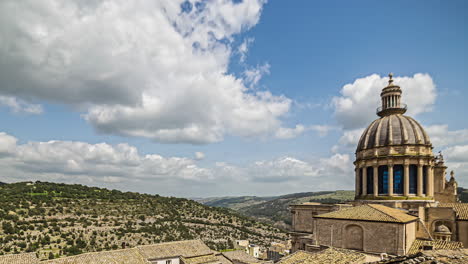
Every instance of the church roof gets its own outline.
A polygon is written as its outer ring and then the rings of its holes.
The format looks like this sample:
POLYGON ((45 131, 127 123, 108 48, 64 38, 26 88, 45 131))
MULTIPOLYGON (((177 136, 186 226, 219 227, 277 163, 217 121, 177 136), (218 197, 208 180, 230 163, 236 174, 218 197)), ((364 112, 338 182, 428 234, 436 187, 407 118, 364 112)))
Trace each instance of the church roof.
POLYGON ((468 220, 468 203, 442 203, 438 206, 441 207, 449 207, 454 209, 457 215, 457 218, 460 220, 468 220))
POLYGON ((368 204, 359 206, 340 210, 315 216, 317 218, 325 218, 336 219, 353 220, 374 221, 381 222, 404 223, 411 222, 416 220, 419 218, 407 214, 401 210, 388 207, 383 205, 375 204, 368 204))
POLYGON ((408 251, 407 255, 415 254, 419 252, 424 250, 424 246, 433 246, 432 250, 447 249, 449 250, 463 248, 463 243, 461 242, 452 241, 438 240, 428 240, 416 239, 413 243, 408 251))
POLYGON ((329 248, 317 253, 313 253, 304 251, 298 251, 280 260, 277 264, 321 264, 325 263, 336 264, 342 264, 363 263, 367 257, 363 254, 352 250, 333 248, 329 248))
POLYGON ((358 144, 357 151, 379 147, 393 145, 403 145, 407 144, 416 145, 430 145, 431 143, 427 134, 421 125, 417 121, 410 117, 403 115, 398 114, 394 115, 390 115, 374 120, 363 133, 358 144))
POLYGON ((0 256, 0 264, 35 264, 39 263, 39 259, 37 258, 35 253, 24 253, 22 254, 13 254, 0 256))

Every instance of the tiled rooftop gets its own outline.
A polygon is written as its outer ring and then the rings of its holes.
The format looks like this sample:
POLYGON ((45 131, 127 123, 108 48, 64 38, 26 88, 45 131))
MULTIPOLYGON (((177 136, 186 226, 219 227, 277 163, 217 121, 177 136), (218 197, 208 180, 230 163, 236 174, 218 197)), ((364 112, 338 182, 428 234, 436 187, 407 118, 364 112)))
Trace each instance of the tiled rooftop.
POLYGON ((434 250, 443 249, 454 249, 463 248, 463 246, 462 242, 449 241, 439 240, 428 240, 416 239, 413 243, 408 252, 409 255, 414 254, 423 250, 423 246, 432 246, 434 250))
POLYGON ((25 253, 21 254, 16 254, 6 255, 0 256, 0 264, 35 264, 39 263, 39 259, 37 258, 35 253, 25 253))
POLYGON ((232 261, 239 261, 239 262, 251 264, 252 263, 258 263, 262 262, 260 261, 254 257, 246 253, 245 251, 241 250, 234 250, 236 251, 231 251, 223 252, 222 254, 228 259, 232 261))
POLYGON ((49 264, 149 264, 150 262, 145 259, 135 247, 130 249, 126 249, 109 251, 87 253, 74 256, 45 261, 40 263, 49 264))
POLYGON ((218 259, 214 254, 209 254, 211 255, 197 256, 199 257, 186 258, 182 257, 182 260, 184 264, 199 264, 216 263, 220 263, 218 259))
POLYGON ((398 209, 388 207, 383 205, 375 204, 368 204, 359 206, 340 210, 315 216, 317 218, 326 218, 337 219, 356 220, 373 221, 382 222, 405 223, 417 220, 419 218, 407 214, 403 211, 398 209))
POLYGON ((463 220, 468 220, 468 203, 442 203, 438 206, 441 207, 450 207, 455 209, 458 219, 463 220))
POLYGON ((180 241, 163 243, 151 245, 138 246, 137 248, 143 256, 147 259, 157 259, 169 257, 177 257, 179 256, 188 258, 193 257, 207 255, 211 254, 212 252, 209 247, 204 244, 201 240, 189 240, 185 241, 180 241))
POLYGON ((306 252, 304 251, 298 251, 284 258, 277 263, 280 264, 325 264, 323 263, 332 264, 357 264, 364 263, 367 257, 363 254, 355 251, 344 249, 333 248, 329 248, 317 253, 306 252))

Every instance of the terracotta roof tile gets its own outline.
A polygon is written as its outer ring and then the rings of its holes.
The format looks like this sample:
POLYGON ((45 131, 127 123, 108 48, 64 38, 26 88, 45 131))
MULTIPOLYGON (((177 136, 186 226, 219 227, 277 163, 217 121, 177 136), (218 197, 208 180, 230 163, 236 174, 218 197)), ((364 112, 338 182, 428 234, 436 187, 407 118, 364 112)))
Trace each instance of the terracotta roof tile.
POLYGON ((323 263, 332 264, 353 264, 364 263, 367 257, 363 254, 355 251, 344 249, 333 248, 329 248, 317 253, 306 252, 304 251, 298 251, 280 260, 277 264, 325 264, 323 263))
POLYGON ((74 256, 45 261, 40 263, 49 264, 146 264, 150 263, 140 254, 139 250, 135 248, 125 249, 99 252, 87 253, 74 256))
POLYGON ((441 207, 450 207, 454 209, 456 211, 458 219, 463 220, 468 220, 468 203, 442 203, 438 206, 441 207))
POLYGON ((413 243, 409 250, 407 254, 411 255, 419 252, 422 251, 424 246, 432 246, 434 250, 443 249, 450 249, 448 250, 463 248, 463 243, 461 242, 450 241, 438 240, 428 240, 416 239, 413 243))
POLYGON ((39 259, 37 258, 35 253, 25 253, 21 254, 17 254, 5 255, 0 256, 0 264, 35 264, 39 263, 39 259))
POLYGON ((373 221, 384 222, 405 223, 417 220, 418 218, 410 215, 401 210, 377 204, 367 204, 359 206, 340 210, 315 216, 317 218, 330 218, 335 219, 358 220, 373 221))
POLYGON ((207 255, 189 258, 185 258, 183 257, 181 258, 184 264, 196 264, 215 263, 219 263, 219 261, 217 257, 213 254, 209 254, 211 255, 207 255))
POLYGON ((187 258, 212 254, 212 252, 209 247, 204 244, 201 240, 188 240, 184 241, 179 241, 163 243, 151 245, 138 246, 137 248, 144 257, 148 259, 156 259, 170 257, 174 257, 178 256, 187 258))
POLYGON ((241 250, 236 250, 234 251, 227 251, 222 253, 226 258, 234 262, 235 261, 241 262, 244 263, 258 263, 262 262, 260 261, 256 258, 246 253, 245 251, 241 250))

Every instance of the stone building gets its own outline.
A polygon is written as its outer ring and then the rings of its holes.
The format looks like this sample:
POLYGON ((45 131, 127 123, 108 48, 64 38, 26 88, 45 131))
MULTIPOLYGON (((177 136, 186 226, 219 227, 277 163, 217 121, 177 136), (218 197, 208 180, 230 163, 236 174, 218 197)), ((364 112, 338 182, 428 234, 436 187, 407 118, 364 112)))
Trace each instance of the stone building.
POLYGON ((305 204, 291 206, 293 225, 292 240, 293 250, 315 251, 325 246, 353 249, 375 254, 384 253, 394 255, 404 255, 414 249, 413 244, 424 240, 428 247, 436 244, 447 249, 456 248, 461 246, 468 247, 468 204, 460 203, 457 198, 457 184, 453 170, 450 174, 450 179, 446 179, 446 167, 441 153, 434 155, 432 151, 433 147, 429 137, 422 126, 414 118, 404 115, 408 107, 402 102, 402 89, 394 83, 390 73, 388 85, 381 92, 381 106, 376 111, 379 118, 375 120, 364 130, 356 149, 355 172, 355 200, 345 205, 305 204))

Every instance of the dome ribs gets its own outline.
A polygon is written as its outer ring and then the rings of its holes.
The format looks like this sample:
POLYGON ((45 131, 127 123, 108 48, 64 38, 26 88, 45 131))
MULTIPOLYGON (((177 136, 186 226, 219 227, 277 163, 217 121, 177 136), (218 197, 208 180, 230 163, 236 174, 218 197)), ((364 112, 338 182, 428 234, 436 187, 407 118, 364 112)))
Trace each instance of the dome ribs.
POLYGON ((366 134, 364 144, 363 149, 367 149, 369 146, 369 140, 370 136, 372 133, 372 131, 377 121, 381 119, 378 119, 374 121, 369 127, 365 134, 366 134))
POLYGON ((387 118, 389 119, 388 124, 388 128, 387 126, 388 132, 387 131, 388 138, 387 136, 388 141, 388 145, 392 145, 393 143, 393 138, 392 121, 392 117, 391 115, 387 118))
POLYGON ((409 119, 413 121, 417 126, 421 132, 422 135, 424 139, 424 142, 421 143, 425 144, 429 144, 427 145, 431 144, 429 137, 423 127, 415 120, 411 117, 406 117, 409 119))
POLYGON ((412 118, 408 118, 407 116, 407 120, 408 120, 410 124, 413 129, 413 132, 415 136, 415 143, 417 144, 421 144, 422 142, 422 141, 419 129, 415 123, 415 122, 412 118))
POLYGON ((407 144, 408 142, 408 135, 403 119, 401 115, 396 115, 397 119, 398 118, 400 125, 401 133, 402 137, 401 138, 401 143, 399 144, 407 144))

